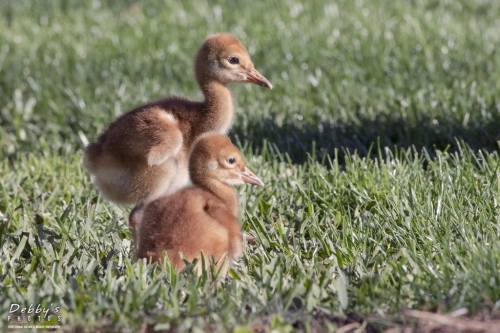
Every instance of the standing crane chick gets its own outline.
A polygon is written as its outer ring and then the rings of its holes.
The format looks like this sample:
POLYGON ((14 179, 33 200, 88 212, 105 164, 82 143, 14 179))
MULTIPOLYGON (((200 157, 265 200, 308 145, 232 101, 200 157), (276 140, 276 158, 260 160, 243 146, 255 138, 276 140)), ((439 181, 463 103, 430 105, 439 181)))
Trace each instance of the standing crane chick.
MULTIPOLYGON (((140 201, 148 202, 163 195, 171 193, 189 183, 187 166, 189 148, 200 134, 211 131, 226 134, 232 124, 234 108, 232 96, 227 84, 234 82, 248 82, 272 89, 271 83, 255 69, 248 53, 236 37, 226 33, 221 33, 209 37, 199 49, 195 62, 195 72, 197 81, 205 97, 204 101, 199 102, 177 97, 171 97, 141 106, 123 115, 113 122, 106 131, 99 136, 96 142, 89 144, 85 150, 84 164, 94 179, 94 183, 107 199, 119 204, 136 204, 140 201)), ((132 213, 130 221, 133 230, 136 225, 136 220, 132 213)))
MULTIPOLYGON (((227 137, 216 133, 206 133, 199 137, 193 144, 189 159, 189 174, 194 186, 181 189, 173 194, 156 199, 140 208, 142 217, 138 237, 139 242, 137 258, 147 258, 157 262, 162 260, 163 250, 167 253, 169 259, 179 272, 185 265, 181 256, 190 261, 200 257, 201 250, 207 258, 213 256, 224 276, 228 269, 230 261, 240 255, 242 251, 242 236, 240 227, 237 217, 238 207, 237 194, 231 186, 246 183, 264 186, 261 180, 246 167, 240 152, 230 141, 227 137)), ((202 270, 201 261, 196 268, 199 274, 202 270)))

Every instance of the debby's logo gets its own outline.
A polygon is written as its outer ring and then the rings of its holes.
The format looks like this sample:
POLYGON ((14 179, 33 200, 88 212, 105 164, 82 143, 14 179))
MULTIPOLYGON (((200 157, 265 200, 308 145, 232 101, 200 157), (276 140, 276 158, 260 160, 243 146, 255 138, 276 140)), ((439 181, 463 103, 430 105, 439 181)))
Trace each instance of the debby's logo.
POLYGON ((38 323, 49 322, 54 322, 54 320, 60 323, 63 320, 60 314, 60 306, 54 306, 52 302, 49 308, 44 307, 40 304, 35 305, 31 303, 28 307, 24 306, 23 308, 20 304, 12 303, 9 309, 9 313, 7 316, 7 321, 10 323, 15 323, 26 322, 30 323, 34 322, 38 323))

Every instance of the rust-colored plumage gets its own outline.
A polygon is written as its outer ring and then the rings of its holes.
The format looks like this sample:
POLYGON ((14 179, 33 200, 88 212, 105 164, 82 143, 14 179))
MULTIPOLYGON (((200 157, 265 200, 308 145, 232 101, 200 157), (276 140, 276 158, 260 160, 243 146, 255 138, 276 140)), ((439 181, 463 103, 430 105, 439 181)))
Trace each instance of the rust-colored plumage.
MULTIPOLYGON (((193 145, 189 160, 189 171, 193 186, 182 189, 170 195, 159 198, 138 208, 141 219, 138 236, 137 258, 149 258, 153 261, 161 261, 164 250, 177 270, 181 270, 185 265, 180 253, 189 261, 199 257, 202 250, 206 258, 212 256, 219 266, 224 262, 222 269, 223 275, 227 270, 231 261, 242 253, 242 236, 239 223, 237 219, 238 206, 237 195, 230 185, 234 185, 246 183, 263 186, 259 178, 246 168, 240 152, 230 141, 227 137, 216 133, 206 133, 199 137, 193 145)), ((196 269, 201 273, 201 261, 196 269)))
POLYGON ((195 61, 195 72, 197 81, 206 98, 203 102, 197 102, 182 98, 172 97, 141 106, 123 115, 113 122, 106 131, 99 136, 96 142, 89 144, 85 150, 84 162, 87 169, 93 176, 95 184, 108 199, 119 204, 135 204, 141 201, 147 202, 185 186, 189 181, 187 165, 189 147, 200 134, 211 131, 225 134, 229 130, 233 117, 233 102, 230 90, 227 85, 232 82, 249 82, 270 88, 273 86, 255 68, 246 50, 234 36, 222 32, 208 38, 200 48, 195 61))

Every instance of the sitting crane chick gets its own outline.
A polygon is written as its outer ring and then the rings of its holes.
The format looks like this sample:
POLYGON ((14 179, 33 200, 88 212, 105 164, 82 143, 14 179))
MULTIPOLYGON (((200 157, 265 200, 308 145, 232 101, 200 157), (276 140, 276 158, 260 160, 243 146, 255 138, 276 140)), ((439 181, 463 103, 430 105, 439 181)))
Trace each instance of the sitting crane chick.
MULTIPOLYGON (((199 258, 202 250, 206 259, 212 255, 223 277, 228 271, 230 262, 241 254, 243 246, 240 226, 237 218, 238 208, 237 192, 230 186, 247 183, 259 186, 264 186, 261 180, 246 167, 241 154, 225 135, 214 133, 207 133, 200 136, 193 144, 189 158, 189 173, 193 186, 184 188, 170 195, 162 197, 138 207, 141 220, 138 235, 138 258, 150 258, 155 262, 162 262, 164 250, 177 271, 182 270, 185 266, 182 256, 189 261, 199 258)), ((202 271, 202 264, 200 260, 195 268, 199 275, 202 271)))

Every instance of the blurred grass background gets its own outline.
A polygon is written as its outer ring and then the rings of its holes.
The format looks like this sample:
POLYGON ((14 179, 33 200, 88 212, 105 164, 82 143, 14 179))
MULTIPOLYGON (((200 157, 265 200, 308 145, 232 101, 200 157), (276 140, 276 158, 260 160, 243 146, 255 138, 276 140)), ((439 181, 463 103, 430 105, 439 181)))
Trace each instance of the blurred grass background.
POLYGON ((445 311, 466 307, 473 313, 498 307, 499 284, 498 150, 500 110, 500 3, 496 1, 283 1, 274 3, 249 1, 51 1, 0 1, 0 245, 0 283, 1 313, 7 313, 10 302, 62 304, 65 327, 113 330, 137 329, 144 321, 193 330, 228 330, 241 325, 255 329, 306 330, 317 325, 333 331, 348 314, 378 329, 398 323, 394 317, 405 307, 445 311), (223 289, 218 291, 207 278, 172 275, 168 267, 155 268, 132 262, 125 210, 102 201, 81 165, 81 149, 120 114, 137 105, 169 95, 203 98, 194 80, 193 59, 198 47, 208 35, 224 30, 235 34, 249 50, 256 68, 274 84, 272 91, 249 85, 232 85, 238 111, 230 136, 242 147, 249 163, 268 185, 264 190, 240 188, 243 227, 260 240, 249 248, 223 289), (110 251, 119 251, 119 255, 108 259, 110 251))
POLYGON ((94 1, 3 1, 0 64, 2 147, 3 156, 45 148, 74 152, 83 145, 77 133, 82 133, 91 140, 118 114, 146 101, 174 94, 202 98, 193 76, 193 58, 201 42, 211 33, 228 31, 238 36, 250 52, 256 66, 276 86, 272 92, 248 86, 234 86, 234 94, 240 108, 232 134, 261 148, 263 136, 299 162, 303 162, 313 140, 319 149, 331 155, 335 148, 354 150, 365 156, 370 145, 379 140, 382 146, 442 149, 449 145, 456 147, 455 138, 462 139, 473 149, 497 149, 500 79, 498 46, 500 41, 499 4, 495 1, 424 1, 378 2, 348 1, 303 3, 290 1, 273 4, 238 1, 228 3, 155 1, 134 2, 94 1))

